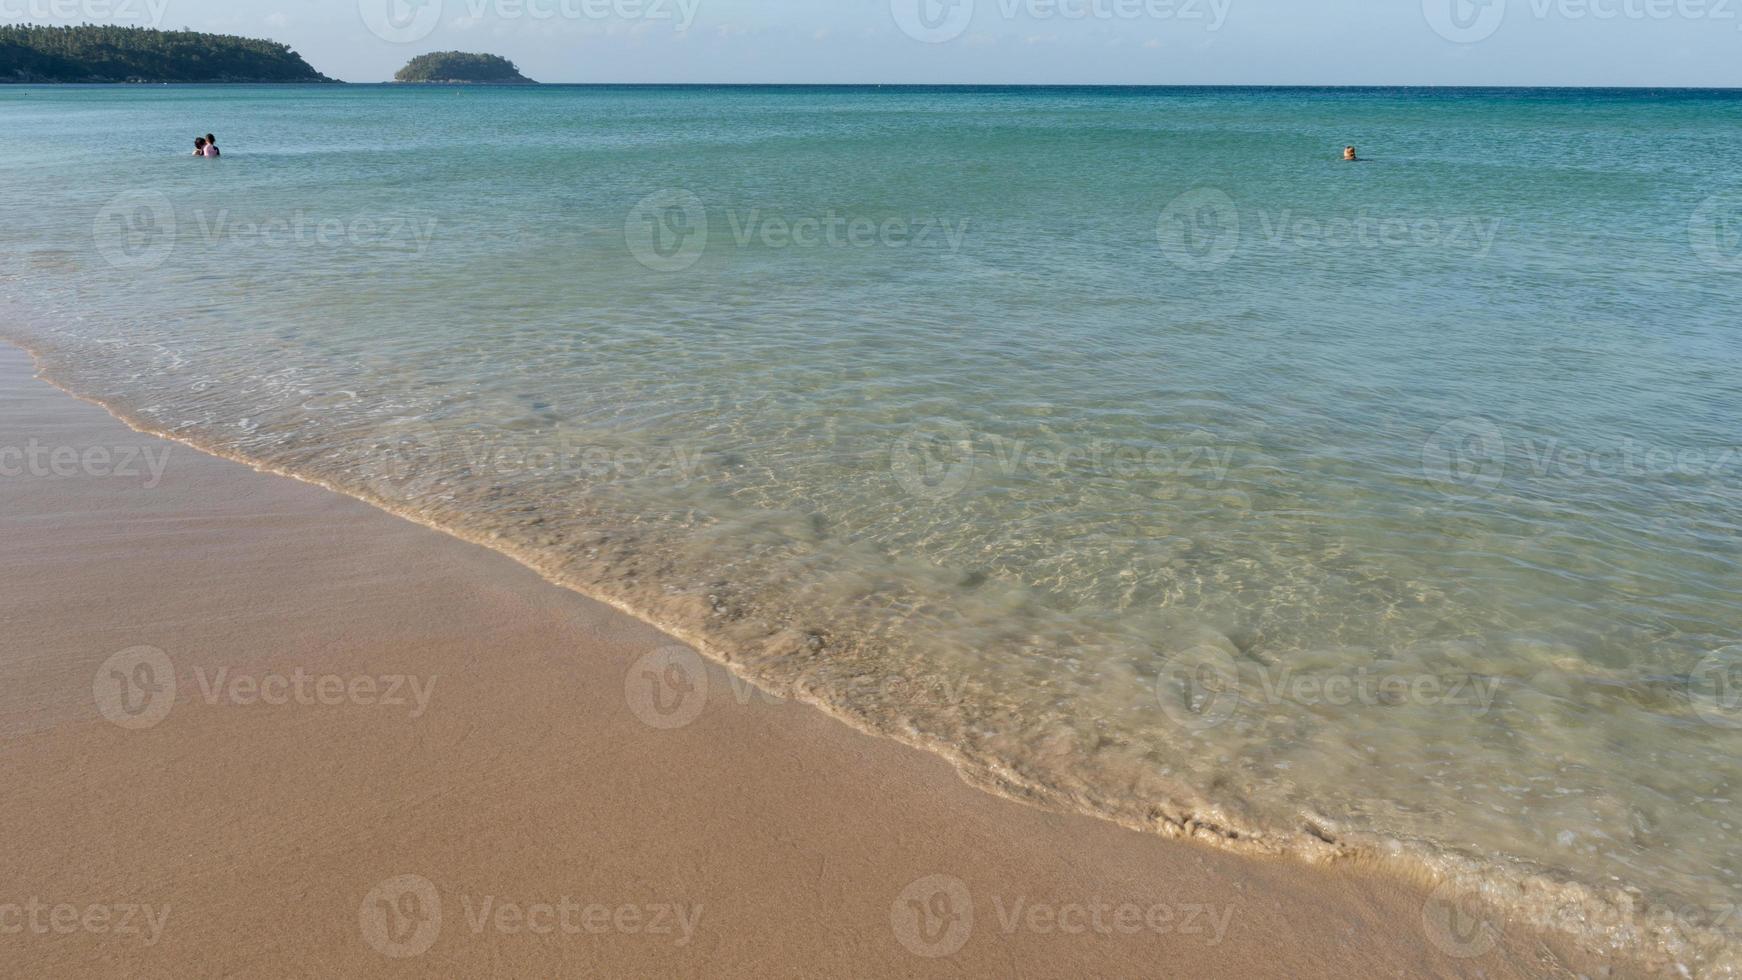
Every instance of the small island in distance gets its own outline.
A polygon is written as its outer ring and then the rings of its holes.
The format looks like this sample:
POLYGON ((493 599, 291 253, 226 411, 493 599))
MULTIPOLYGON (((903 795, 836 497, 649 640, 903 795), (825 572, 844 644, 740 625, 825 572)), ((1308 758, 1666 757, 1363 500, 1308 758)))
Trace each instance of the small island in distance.
POLYGON ((135 27, 0 25, 0 82, 29 84, 52 83, 330 83, 336 81, 318 72, 288 46, 274 41, 187 31, 166 31, 135 27))
POLYGON ((395 75, 395 81, 401 83, 451 84, 537 84, 532 80, 523 76, 513 62, 496 55, 451 51, 426 54, 414 58, 395 75))

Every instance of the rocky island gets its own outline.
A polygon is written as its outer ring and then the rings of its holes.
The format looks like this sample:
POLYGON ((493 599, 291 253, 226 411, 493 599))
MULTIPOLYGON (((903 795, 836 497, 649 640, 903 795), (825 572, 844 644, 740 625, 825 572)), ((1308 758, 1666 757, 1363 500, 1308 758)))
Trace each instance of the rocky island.
POLYGON ((426 54, 414 58, 395 75, 395 81, 402 83, 452 84, 537 84, 522 75, 511 61, 496 55, 452 51, 426 54))

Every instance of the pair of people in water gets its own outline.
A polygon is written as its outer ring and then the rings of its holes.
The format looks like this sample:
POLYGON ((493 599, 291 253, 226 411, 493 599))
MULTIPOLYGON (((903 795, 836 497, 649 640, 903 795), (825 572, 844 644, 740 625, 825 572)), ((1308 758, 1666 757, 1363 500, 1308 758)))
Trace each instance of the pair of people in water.
POLYGON ((208 133, 206 136, 196 138, 193 156, 197 157, 214 158, 221 156, 214 135, 208 133))

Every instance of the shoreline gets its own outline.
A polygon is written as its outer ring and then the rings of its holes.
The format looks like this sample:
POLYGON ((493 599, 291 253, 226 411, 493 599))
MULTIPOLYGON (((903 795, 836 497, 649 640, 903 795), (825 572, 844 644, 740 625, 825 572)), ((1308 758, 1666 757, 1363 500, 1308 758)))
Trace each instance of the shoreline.
POLYGON ((0 334, 0 345, 12 345, 30 356, 37 379, 140 432, 272 476, 291 479, 510 560, 551 586, 589 599, 677 640, 727 676, 735 691, 802 704, 863 736, 890 741, 944 762, 964 785, 997 799, 1060 814, 1085 817, 1146 836, 1264 861, 1281 861, 1312 868, 1356 869, 1413 890, 1450 896, 1453 904, 1485 903, 1488 916, 1562 947, 1605 957, 1616 953, 1655 972, 1672 972, 1691 964, 1697 975, 1742 977, 1742 950, 1725 929, 1727 914, 1674 897, 1646 894, 1619 880, 1601 885, 1511 857, 1491 858, 1440 843, 1367 832, 1320 829, 1310 818, 1302 828, 1274 827, 1249 820, 1185 784, 1180 795, 1086 796, 1049 783, 930 732, 887 726, 849 701, 775 677, 755 677, 752 652, 710 636, 705 629, 675 620, 577 579, 522 542, 441 522, 371 493, 233 453, 182 434, 169 433, 127 411, 71 389, 55 379, 48 362, 55 354, 36 350, 15 334, 0 334))
MULTIPOLYGON (((1102 952, 1117 964, 1126 955, 1149 961, 1157 952, 1174 959, 1201 959, 1218 976, 1217 969, 1237 976, 1239 968, 1234 960, 1272 968, 1280 958, 1297 957, 1304 970, 1308 963, 1325 975, 1354 969, 1365 971, 1405 969, 1453 976, 1485 970, 1489 975, 1535 975, 1538 955, 1558 946, 1570 946, 1559 939, 1504 927, 1484 954, 1461 958, 1444 955, 1427 940, 1424 913, 1435 908, 1436 898, 1423 887, 1377 868, 1363 866, 1364 862, 1340 861, 1308 868, 1303 861, 1254 858, 1220 848, 1208 848, 1116 826, 1091 816, 1034 808, 1006 798, 1008 794, 985 793, 959 778, 959 774, 942 756, 889 738, 869 737, 861 728, 827 711, 813 711, 811 706, 762 695, 716 663, 695 661, 694 669, 705 670, 714 683, 707 690, 731 696, 708 699, 697 723, 676 728, 680 740, 697 733, 696 728, 724 728, 726 745, 719 744, 718 739, 699 744, 690 739, 678 755, 691 761, 688 776, 706 770, 704 782, 720 782, 729 787, 750 783, 770 790, 762 806, 745 806, 745 799, 715 798, 711 802, 743 808, 736 825, 708 832, 721 837, 728 849, 733 841, 750 841, 766 836, 769 829, 762 821, 791 834, 825 834, 826 841, 816 848, 825 863, 837 857, 864 860, 864 866, 881 868, 885 863, 898 863, 909 856, 907 833, 890 829, 888 796, 902 801, 892 814, 904 818, 918 818, 921 822, 970 816, 977 826, 997 830, 990 837, 995 842, 1030 840, 1039 827, 1068 853, 1011 855, 998 847, 988 848, 987 840, 963 839, 961 826, 939 832, 953 839, 951 849, 976 855, 972 860, 939 861, 932 841, 933 859, 922 863, 914 871, 954 864, 958 873, 942 877, 972 884, 977 874, 1016 875, 1027 880, 1015 889, 996 886, 976 904, 984 921, 994 926, 977 928, 962 951, 938 960, 939 964, 959 967, 970 958, 985 968, 1013 954, 1011 944, 1036 947, 1021 954, 1021 961, 1079 964, 1081 950, 1060 949, 1047 941, 1060 939, 1060 933, 1031 933, 1019 928, 1014 934, 998 927, 1013 920, 1007 914, 1011 907, 1003 899, 1022 894, 1032 896, 1037 888, 1047 887, 1047 874, 1062 874, 1080 886, 1077 890, 1100 894, 1079 896, 1080 902, 1105 899, 1109 894, 1103 880, 1124 880, 1141 893, 1135 881, 1149 881, 1149 888, 1184 877, 1210 892, 1204 894, 1248 894, 1248 898, 1222 903, 1249 926, 1253 919, 1262 920, 1257 933, 1235 934, 1232 949, 1219 942, 1196 950, 1178 949, 1184 936, 1141 933, 1102 952), (854 827, 822 831, 805 818, 804 809, 828 805, 830 801, 811 797, 817 792, 816 786, 796 785, 785 770, 748 751, 732 739, 779 743, 779 759, 802 763, 797 768, 811 774, 831 772, 835 795, 856 795, 856 807, 837 814, 837 819, 850 819, 854 827), (1370 944, 1356 949, 1324 924, 1337 921, 1383 924, 1370 944), (839 757, 858 763, 873 759, 882 784, 868 791, 838 766, 839 757), (1313 923, 1305 926, 1287 913, 1289 903, 1267 901, 1280 892, 1299 898, 1295 908, 1311 908, 1313 923), (705 757, 726 763, 720 767, 693 764, 705 757), (1285 945, 1275 939, 1285 931, 1296 934, 1285 945), (1037 877, 1034 863, 1054 867, 1037 877), (808 736, 795 740, 791 728, 795 726, 808 736), (809 801, 783 812, 794 800, 809 801), (714 711, 714 700, 724 701, 723 710, 714 711), (1133 861, 1145 872, 1134 877, 1133 861), (1254 896, 1248 886, 1262 884, 1254 896), (1349 957, 1358 957, 1365 962, 1356 964, 1349 957)), ((227 461, 197 448, 183 448, 172 467, 170 483, 209 480, 232 491, 223 498, 238 514, 260 518, 259 508, 251 499, 255 494, 272 499, 274 520, 293 526, 301 520, 302 531, 312 526, 298 511, 341 514, 345 523, 364 536, 358 540, 387 539, 423 556, 439 556, 438 564, 466 566, 466 571, 479 577, 445 584, 455 593, 455 602, 490 605, 473 595, 481 591, 499 602, 512 595, 516 606, 560 606, 585 611, 593 636, 640 635, 641 647, 626 649, 608 646, 604 659, 613 663, 570 663, 570 658, 535 651, 547 637, 523 637, 521 645, 508 647, 521 655, 519 667, 538 666, 531 672, 550 682, 554 677, 569 679, 571 672, 592 675, 591 696, 614 709, 612 738, 603 741, 627 741, 605 755, 638 757, 644 754, 658 755, 669 746, 643 744, 670 733, 625 718, 625 701, 634 700, 625 693, 625 663, 669 647, 654 628, 621 611, 610 611, 566 585, 551 582, 530 565, 483 542, 466 542, 460 534, 409 521, 342 491, 323 493, 331 488, 300 478, 278 481, 269 472, 236 461, 227 461)), ((127 429, 97 403, 61 389, 59 392, 46 391, 50 382, 34 379, 36 368, 11 350, 0 351, 0 389, 8 399, 31 398, 48 418, 100 413, 101 421, 86 417, 75 425, 90 445, 92 437, 88 433, 104 430, 103 421, 114 431, 104 431, 100 439, 118 445, 130 437, 135 443, 157 438, 137 429, 127 429), (21 394, 33 385, 46 389, 40 396, 21 394), (54 406, 56 398, 67 404, 54 406)), ((423 591, 403 588, 413 582, 392 583, 396 587, 369 591, 350 601, 369 608, 366 615, 351 616, 350 629, 366 637, 380 637, 383 618, 398 624, 449 619, 453 614, 443 606, 405 593, 423 591), (388 607, 394 615, 382 618, 380 607, 388 607)), ((925 969, 929 958, 913 956, 893 933, 888 903, 900 893, 900 884, 887 894, 866 895, 863 890, 844 904, 860 908, 883 908, 880 916, 854 916, 857 931, 873 937, 874 950, 891 956, 889 966, 894 969, 925 969)), ((120 731, 101 720, 90 721, 94 713, 65 691, 47 700, 67 710, 47 726, 42 718, 27 724, 25 730, 75 728, 85 738, 102 742, 120 731)), ((516 717, 519 705, 511 701, 498 703, 512 711, 481 711, 474 702, 468 717, 455 722, 450 715, 446 724, 458 724, 466 731, 465 740, 490 742, 504 737, 499 733, 502 726, 526 721, 516 717)), ((468 677, 468 683, 492 688, 521 688, 520 694, 543 694, 544 686, 526 683, 527 677, 495 676, 494 648, 473 648, 464 653, 448 650, 448 662, 476 666, 482 654, 491 661, 489 676, 468 677)), ((635 832, 638 812, 624 813, 621 804, 600 813, 596 803, 589 807, 619 838, 647 848, 655 860, 665 855, 656 840, 652 846, 635 832)), ((525 786, 519 801, 530 809, 548 813, 580 788, 540 784, 535 792, 525 786)), ((498 870, 461 835, 439 852, 486 875, 498 870)), ((230 542, 222 528, 204 528, 211 549, 241 565, 250 555, 246 540, 230 542)), ((183 699, 174 702, 177 714, 192 714, 199 719, 226 713, 198 703, 202 691, 210 692, 212 677, 202 674, 187 683, 197 704, 187 712, 182 711, 183 699)), ((39 740, 15 748, 5 755, 9 766, 15 769, 52 754, 39 740)), ((332 644, 355 648, 352 658, 375 659, 380 655, 349 632, 331 638, 332 644)), ((84 522, 77 496, 68 494, 74 505, 70 508, 52 512, 57 526, 70 523, 78 539, 77 528, 84 522)), ((383 564, 399 569, 391 573, 415 580, 423 573, 400 568, 394 554, 355 558, 359 564, 383 564)), ((26 620, 48 624, 45 611, 64 611, 66 599, 40 598, 43 608, 31 608, 26 620)), ((104 533, 111 536, 128 534, 135 519, 116 506, 110 516, 116 519, 104 533)), ((662 788, 645 786, 622 772, 613 772, 613 780, 630 780, 625 790, 646 797, 662 788)), ((245 729, 229 733, 241 740, 240 752, 253 740, 282 736, 283 732, 248 732, 245 729)), ((1553 959, 1560 964, 1589 962, 1583 954, 1571 949, 1556 949, 1553 959)), ((329 799, 311 805, 317 811, 304 816, 337 817, 327 810, 349 811, 329 799)), ((55 846, 39 842, 29 849, 22 834, 15 846, 22 852, 55 854, 55 846)), ((758 880, 767 871, 766 863, 751 862, 735 873, 758 880)), ((170 487, 168 510, 198 527, 198 518, 175 506, 174 486, 170 487)), ((279 611, 308 618, 310 610, 293 596, 286 596, 291 606, 279 611)), ((37 481, 27 497, 53 496, 53 488, 42 485, 59 481, 37 481)), ((311 709, 294 720, 300 727, 318 721, 323 712, 311 709)), ((489 774, 470 774, 463 790, 477 790, 477 781, 489 785, 489 774)), ((173 555, 181 550, 174 542, 158 541, 152 550, 173 555)), ((198 807, 197 796, 183 803, 179 793, 169 794, 179 808, 198 807)), ((136 597, 136 604, 158 608, 158 595, 136 597)), ((293 579, 298 573, 294 560, 275 574, 293 579)), ((493 944, 489 940, 462 944, 471 954, 493 944)), ((118 563, 132 562, 131 547, 111 556, 118 563)), ((53 798, 38 801, 41 806, 67 806, 72 802, 53 798)), ((681 821, 686 827, 707 819, 693 810, 682 815, 699 819, 681 821)), ((319 931, 326 935, 342 934, 333 922, 326 922, 319 931)), ((135 645, 111 642, 113 649, 102 648, 104 656, 135 645)), ((6 714, 9 730, 17 725, 13 713, 20 709, 13 704, 6 714)), ((356 933, 356 904, 344 911, 356 933)), ((690 866, 691 876, 710 877, 702 865, 690 866)), ((177 819, 211 820, 203 815, 178 812, 177 819)), ((172 814, 149 811, 148 820, 165 820, 172 814)), ((371 578, 378 585, 389 576, 379 568, 371 578)), ((88 674, 83 678, 84 697, 89 700, 91 684, 88 674)), ((1050 881, 1050 891, 1065 895, 1070 889, 1059 890, 1059 882, 1050 881)), ((98 485, 93 494, 124 492, 98 485)), ((209 789, 223 799, 234 792, 227 789, 209 789)), ((174 621, 177 600, 164 611, 174 621)), ((751 937, 751 945, 761 945, 769 936, 751 937)), ((196 555, 192 566, 207 566, 209 563, 196 555)), ((984 886, 970 888, 977 896, 989 892, 984 886)), ((56 537, 56 530, 25 532, 56 537)), ((170 448, 188 447, 184 442, 164 442, 170 448)), ((641 873, 633 869, 618 869, 637 879, 641 873)), ((535 877, 533 863, 519 870, 535 877)), ((1214 899, 1182 904, 1215 905, 1214 899)), ((491 746, 498 753, 510 747, 504 743, 491 746)), ((294 645, 300 635, 294 630, 287 632, 294 645)), ((247 619, 247 613, 228 612, 226 615, 247 619)), ((913 876, 912 884, 936 874, 913 876)), ((784 874, 791 862, 776 862, 784 874)), ((228 578, 211 569, 199 573, 228 578)), ((1142 898, 1126 904, 1142 908, 1142 898)), ((447 947, 438 942, 433 957, 447 947)), ((153 730, 168 736, 169 726, 153 730)), ((410 798, 421 799, 426 794, 410 792, 410 798)), ((165 505, 153 502, 152 514, 165 505)), ((36 768, 38 774, 59 771, 36 768)), ((192 628, 192 621, 181 623, 182 628, 192 628)), ((76 577, 76 567, 64 571, 76 577)), ((194 740, 187 747, 207 744, 194 740)), ((140 749, 135 740, 124 744, 140 749)), ((1052 975, 1043 968, 1035 975, 1052 975)), ((704 923, 698 936, 709 931, 704 923)), ((14 673, 14 665, 7 665, 7 673, 14 673)), ((64 438, 62 444, 79 445, 64 438)), ((863 881, 848 882, 862 888, 863 881)), ((444 643, 448 635, 437 632, 444 643)), ((436 834, 438 828, 421 829, 436 834)), ((952 819, 941 820, 947 828, 952 819)))

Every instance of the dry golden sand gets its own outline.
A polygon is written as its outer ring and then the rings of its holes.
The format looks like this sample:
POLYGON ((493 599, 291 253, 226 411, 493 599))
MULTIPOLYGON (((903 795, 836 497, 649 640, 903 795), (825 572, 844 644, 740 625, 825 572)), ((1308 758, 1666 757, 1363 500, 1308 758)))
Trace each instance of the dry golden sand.
POLYGON ((672 644, 652 628, 547 582, 511 560, 324 490, 133 432, 100 409, 33 379, 25 354, 0 347, 0 447, 78 450, 77 473, 0 476, 0 636, 0 977, 1032 976, 1037 977, 1567 976, 1602 973, 1546 937, 1508 928, 1483 955, 1459 958, 1429 939, 1424 891, 1365 870, 1259 860, 1016 804, 967 787, 941 759, 854 731, 806 706, 751 695, 710 666, 706 702, 672 700, 677 716, 650 714, 646 655, 672 644), (166 466, 159 483, 141 458, 135 475, 109 472, 141 447, 166 466), (302 700, 272 682, 298 674, 341 681, 305 682, 302 700))

